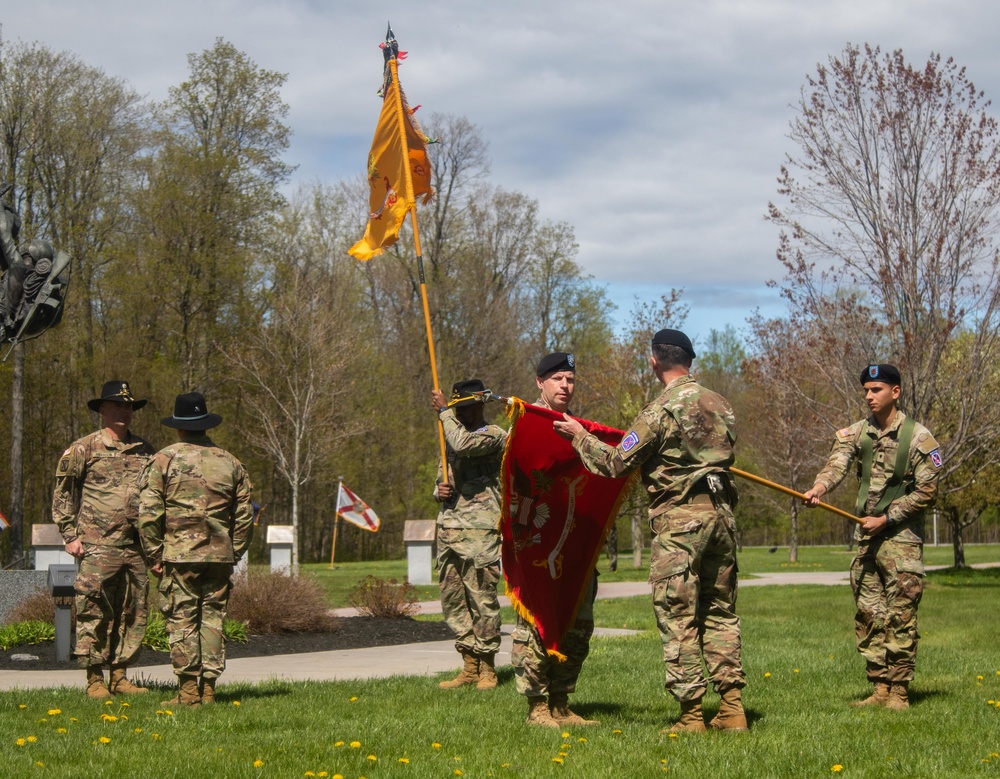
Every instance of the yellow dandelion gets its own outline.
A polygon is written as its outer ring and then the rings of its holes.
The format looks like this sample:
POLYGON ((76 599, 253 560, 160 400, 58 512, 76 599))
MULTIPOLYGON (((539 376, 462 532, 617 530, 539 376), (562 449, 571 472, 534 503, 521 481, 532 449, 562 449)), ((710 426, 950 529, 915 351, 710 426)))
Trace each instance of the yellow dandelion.
POLYGON ((559 755, 560 757, 564 758, 569 755, 565 752, 560 752, 559 755))
POLYGON ((398 758, 398 762, 404 764, 409 764, 409 759, 405 757, 400 757, 402 758, 398 758))
POLYGON ((669 739, 670 738, 678 738, 678 734, 672 732, 668 734, 669 739))
POLYGON ((570 733, 567 731, 566 731, 561 734, 561 736, 564 740, 565 739, 570 737, 570 733))
POLYGON ((458 776, 462 776, 465 774, 459 769, 455 769, 454 771, 454 775, 458 776))
POLYGON ((105 736, 103 736, 98 739, 100 743, 105 744, 106 744, 110 743, 111 739, 105 736))
POLYGON ((552 762, 559 764, 563 764, 564 760, 560 757, 553 757, 555 758, 551 758, 552 762))
POLYGON ((113 702, 112 700, 108 700, 103 704, 106 706, 110 706, 114 703, 113 702))
POLYGON ((156 710, 155 713, 158 716, 163 715, 165 711, 161 710, 156 710))
POLYGON ((138 734, 143 732, 143 729, 140 727, 138 727, 134 729, 134 732, 138 734))
POLYGON ((579 737, 578 740, 579 743, 587 743, 587 739, 584 737, 579 737))
POLYGON ((1000 753, 992 752, 991 752, 989 756, 992 758, 1000 758, 1000 753))
POLYGON ((354 702, 358 700, 358 696, 352 696, 349 700, 350 702, 354 702))
POLYGON ((160 740, 161 736, 157 733, 153 733, 151 737, 155 740, 160 740))
POLYGON ((56 708, 57 709, 51 709, 47 711, 48 716, 56 716, 62 713, 61 710, 56 708))
POLYGON ((317 773, 317 777, 326 777, 328 776, 328 772, 326 771, 321 771, 317 773))
POLYGON ((801 671, 797 668, 795 668, 794 670, 793 668, 793 673, 797 674, 801 671))
POLYGON ((502 763, 501 766, 501 768, 507 768, 511 765, 508 763, 502 763))
POLYGON ((350 743, 350 747, 353 748, 360 748, 362 742, 358 741, 353 741, 351 742, 350 743))
POLYGON ((18 738, 15 742, 17 746, 21 747, 25 746, 27 742, 26 739, 22 738, 18 738))
POLYGON ((74 723, 78 722, 78 718, 74 717, 72 717, 71 716, 70 721, 74 723))
POLYGON ((339 774, 334 774, 332 778, 333 779, 344 779, 343 775, 339 774))
POLYGON ((232 702, 232 704, 233 706, 238 707, 241 705, 240 701, 236 700, 232 702))
POLYGON ((435 743, 432 743, 432 748, 436 749, 440 749, 441 748, 441 744, 437 742, 433 742, 435 743))
POLYGON ((304 776, 309 777, 315 777, 315 773, 311 770, 307 770, 304 774, 304 776))
POLYGON ((994 705, 996 702, 993 700, 987 700, 987 704, 990 705, 994 705))
POLYGON ((172 710, 164 710, 164 714, 167 716, 172 716, 173 714, 172 710))
POLYGON ((122 702, 120 705, 121 708, 129 708, 130 706, 131 705, 127 702, 122 702))
POLYGON ((43 724, 48 722, 48 719, 46 718, 42 718, 38 720, 39 725, 40 724, 43 724))
POLYGON ((107 722, 115 722, 119 719, 117 716, 106 714, 102 714, 101 719, 107 722))
POLYGON ((262 768, 264 765, 264 761, 260 759, 258 759, 254 761, 253 766, 255 768, 262 768))
POLYGON ((461 761, 461 757, 457 756, 453 757, 453 759, 455 762, 459 762, 461 761))
POLYGON ((343 741, 338 741, 336 742, 335 742, 334 746, 337 747, 343 746, 345 742, 343 741))
POLYGON ((35 764, 36 767, 39 767, 44 768, 44 762, 40 761, 36 761, 35 764))
POLYGON ((563 743, 560 748, 563 749, 567 749, 571 747, 571 744, 567 743, 563 743))
POLYGON ((613 735, 619 735, 623 732, 619 729, 614 729, 612 732, 613 735))
POLYGON ((840 764, 834 764, 831 768, 832 773, 833 772, 840 772, 843 770, 843 766, 840 764))
POLYGON ((769 672, 765 672, 764 674, 764 678, 769 678, 771 677, 771 673, 769 672))
POLYGON ((27 741, 31 743, 37 742, 37 737, 35 736, 27 736, 27 741))
POLYGON ((61 728, 57 728, 57 733, 64 734, 68 732, 66 728, 59 727, 61 728))
POLYGON ((667 761, 665 760, 667 759, 662 759, 660 760, 661 764, 665 765, 667 761))
POLYGON ((369 754, 366 758, 370 761, 377 761, 377 756, 373 754, 369 754))
POLYGON ((18 707, 19 709, 23 710, 27 708, 27 705, 22 703, 23 704, 19 704, 18 707))
POLYGON ((128 716, 123 714, 120 718, 123 721, 128 721, 129 717, 128 716))

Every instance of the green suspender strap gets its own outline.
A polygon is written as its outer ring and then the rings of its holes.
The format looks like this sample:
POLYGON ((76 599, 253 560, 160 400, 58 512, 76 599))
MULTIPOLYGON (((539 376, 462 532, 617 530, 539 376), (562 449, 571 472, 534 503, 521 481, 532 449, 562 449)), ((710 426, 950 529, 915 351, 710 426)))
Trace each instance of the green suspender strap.
MULTIPOLYGON (((899 430, 897 453, 892 474, 887 481, 882 497, 870 516, 881 516, 891 503, 905 494, 904 476, 906 471, 910 446, 915 423, 912 418, 907 417, 902 423, 899 430)), ((869 435, 863 432, 860 440, 861 458, 861 480, 856 505, 857 516, 865 516, 865 509, 870 485, 873 456, 873 442, 869 435)))

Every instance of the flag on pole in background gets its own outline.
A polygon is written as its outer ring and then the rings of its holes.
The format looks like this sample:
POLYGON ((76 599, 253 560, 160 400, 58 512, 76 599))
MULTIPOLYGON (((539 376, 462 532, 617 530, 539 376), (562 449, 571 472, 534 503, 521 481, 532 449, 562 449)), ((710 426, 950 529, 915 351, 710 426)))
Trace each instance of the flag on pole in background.
POLYGON ((10 523, 1 511, 0 514, 0 533, 10 527, 10 523))
POLYGON ((379 517, 368 505, 349 489, 341 483, 338 494, 337 513, 343 519, 363 529, 373 532, 378 531, 380 524, 379 517))
POLYGON ((417 196, 422 196, 425 203, 433 193, 431 185, 431 170, 427 149, 428 138, 423 134, 410 109, 398 79, 397 61, 406 55, 400 51, 390 26, 382 46, 385 60, 382 94, 383 104, 369 155, 367 175, 370 188, 369 219, 364 238, 349 249, 349 254, 359 260, 368 260, 383 253, 384 249, 397 241, 400 228, 406 216, 415 205, 417 196))
MULTIPOLYGON (((552 422, 563 418, 562 414, 515 399, 510 412, 512 422, 502 466, 503 505, 501 517, 502 564, 508 595, 519 614, 536 627, 548 654, 564 660, 559 644, 576 619, 602 547, 630 483, 639 477, 638 472, 614 479, 588 473, 570 442, 555 433, 552 422)), ((616 446, 624 432, 580 418, 584 427, 604 442, 616 446)))

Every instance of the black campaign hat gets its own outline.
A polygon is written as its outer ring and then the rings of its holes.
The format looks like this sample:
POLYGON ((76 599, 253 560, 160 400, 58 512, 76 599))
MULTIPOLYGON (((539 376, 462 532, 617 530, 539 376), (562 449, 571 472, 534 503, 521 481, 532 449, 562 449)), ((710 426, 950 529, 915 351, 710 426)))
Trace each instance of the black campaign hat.
POLYGON ((482 401, 478 399, 469 397, 472 393, 485 391, 485 386, 482 380, 478 379, 470 379, 455 383, 453 386, 450 407, 454 408, 478 404, 482 401))
POLYGON ((161 420, 162 425, 176 429, 195 431, 202 431, 216 427, 223 421, 220 415, 208 413, 206 403, 202 393, 192 392, 176 396, 173 416, 161 420))
POLYGON ((894 366, 890 364, 873 364, 866 367, 861 374, 860 381, 862 385, 868 382, 876 381, 898 386, 901 385, 901 376, 899 370, 894 366))
POLYGON ((697 358, 692 343, 687 335, 680 330, 672 329, 662 329, 653 336, 652 343, 654 345, 659 344, 676 346, 684 350, 692 359, 697 358))
POLYGON ((541 377, 547 374, 559 371, 573 371, 575 374, 575 358, 573 354, 562 352, 554 352, 547 355, 540 360, 536 368, 536 376, 541 377))
POLYGON ((135 399, 131 394, 128 382, 117 380, 113 380, 105 383, 102 388, 100 397, 88 401, 87 406, 93 411, 98 412, 101 404, 105 401, 109 401, 125 403, 131 403, 134 411, 140 409, 148 403, 147 399, 135 399))

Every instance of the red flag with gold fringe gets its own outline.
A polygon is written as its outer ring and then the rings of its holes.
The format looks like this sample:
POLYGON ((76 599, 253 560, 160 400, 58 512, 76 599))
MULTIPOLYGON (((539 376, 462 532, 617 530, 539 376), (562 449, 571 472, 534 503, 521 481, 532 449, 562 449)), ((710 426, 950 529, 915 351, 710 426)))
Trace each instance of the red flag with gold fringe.
MULTIPOLYGON (((562 414, 514 399, 509 411, 512 421, 502 466, 503 506, 501 518, 502 556, 507 593, 519 614, 535 626, 549 655, 564 659, 559 644, 576 619, 589 578, 629 485, 639 474, 614 479, 592 474, 586 470, 570 443, 555 432, 551 422, 562 419, 562 414)), ((583 419, 580 424, 606 444, 617 445, 624 432, 583 419)))

